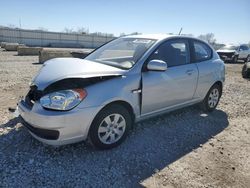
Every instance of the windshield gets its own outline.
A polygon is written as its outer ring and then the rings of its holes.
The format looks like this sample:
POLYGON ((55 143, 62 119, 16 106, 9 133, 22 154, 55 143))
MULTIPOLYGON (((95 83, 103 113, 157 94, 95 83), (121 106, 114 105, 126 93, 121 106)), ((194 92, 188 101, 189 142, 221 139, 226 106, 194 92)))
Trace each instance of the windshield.
POLYGON ((225 46, 220 49, 224 50, 237 50, 239 48, 237 46, 233 46, 229 45, 231 46, 225 46))
POLYGON ((112 66, 123 69, 130 69, 154 43, 156 41, 151 39, 133 38, 119 38, 117 39, 112 41, 101 47, 86 57, 85 59, 88 60, 112 66))

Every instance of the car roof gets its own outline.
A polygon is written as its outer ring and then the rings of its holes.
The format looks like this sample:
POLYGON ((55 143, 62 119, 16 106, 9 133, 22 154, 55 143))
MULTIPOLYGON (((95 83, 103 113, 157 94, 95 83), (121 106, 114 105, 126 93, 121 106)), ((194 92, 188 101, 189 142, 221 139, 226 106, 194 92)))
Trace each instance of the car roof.
POLYGON ((199 40, 203 42, 206 42, 202 40, 194 37, 183 35, 166 34, 140 34, 138 35, 128 35, 121 38, 141 38, 148 39, 161 40, 171 38, 185 38, 199 40))
POLYGON ((138 35, 130 35, 123 37, 126 38, 141 38, 152 39, 159 40, 175 36, 177 35, 163 34, 140 34, 138 35))

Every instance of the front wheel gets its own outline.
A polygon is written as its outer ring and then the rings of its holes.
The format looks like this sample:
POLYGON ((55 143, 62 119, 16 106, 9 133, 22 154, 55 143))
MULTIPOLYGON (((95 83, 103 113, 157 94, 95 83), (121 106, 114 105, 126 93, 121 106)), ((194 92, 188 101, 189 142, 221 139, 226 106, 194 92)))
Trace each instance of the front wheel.
POLYGON ((245 62, 250 62, 250 55, 248 55, 245 62))
POLYGON ((238 56, 236 54, 233 58, 233 63, 237 63, 238 61, 238 56))
POLYGON ((206 112, 210 112, 214 110, 217 106, 219 102, 222 92, 222 88, 217 84, 216 84, 212 86, 208 92, 202 103, 202 109, 206 112))
POLYGON ((250 71, 247 66, 247 63, 245 63, 242 68, 242 76, 243 78, 247 78, 250 77, 250 71))
POLYGON ((90 128, 89 137, 91 141, 92 144, 96 147, 100 149, 110 149, 117 146, 122 143, 122 142, 126 137, 131 127, 132 121, 130 114, 127 109, 120 105, 118 105, 114 104, 107 107, 100 111, 95 118, 90 128))

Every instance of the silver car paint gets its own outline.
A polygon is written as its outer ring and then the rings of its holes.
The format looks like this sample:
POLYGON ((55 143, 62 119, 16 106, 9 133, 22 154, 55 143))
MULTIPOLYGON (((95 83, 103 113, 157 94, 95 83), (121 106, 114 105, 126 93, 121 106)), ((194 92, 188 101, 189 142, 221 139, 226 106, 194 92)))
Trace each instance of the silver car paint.
POLYGON ((246 50, 244 50, 238 51, 239 57, 238 55, 239 59, 246 59, 250 54, 250 49, 246 50))
POLYGON ((139 116, 139 110, 140 112, 139 103, 139 95, 132 92, 135 90, 139 88, 140 86, 140 76, 139 74, 135 74, 133 75, 128 75, 130 76, 125 75, 118 77, 102 82, 92 85, 86 88, 88 95, 81 103, 81 104, 77 107, 82 108, 97 106, 104 106, 112 102, 117 101, 123 101, 127 102, 133 107, 135 115, 139 116))
POLYGON ((84 140, 87 138, 89 126, 91 125, 94 115, 100 111, 103 106, 88 108, 80 109, 77 107, 68 112, 49 111, 42 108, 39 102, 36 102, 31 110, 21 103, 20 102, 18 106, 18 110, 23 119, 34 127, 39 128, 51 130, 57 130, 60 132, 60 136, 58 140, 48 140, 40 138, 36 136, 30 132, 35 138, 45 143, 52 145, 62 145, 79 141, 84 140))
POLYGON ((239 56, 237 57, 240 59, 246 59, 250 54, 250 48, 247 50, 239 50, 239 49, 241 45, 239 46, 238 46, 236 50, 221 49, 217 50, 218 53, 222 52, 223 53, 234 53, 239 56))
POLYGON ((197 68, 195 64, 188 64, 188 65, 172 67, 168 68, 165 72, 158 72, 150 71, 142 73, 142 80, 143 84, 142 91, 142 114, 146 114, 172 105, 179 104, 192 100, 196 88, 198 76, 198 72, 197 68))
POLYGON ((101 76, 117 75, 121 75, 124 71, 120 69, 106 65, 94 62, 90 62, 86 60, 75 58, 56 58, 50 60, 46 62, 40 70, 36 77, 33 79, 32 83, 35 83, 38 87, 39 91, 44 89, 49 85, 59 80, 67 78, 87 78, 101 76))
MULTIPOLYGON (((70 111, 64 112, 55 112, 46 110, 42 108, 38 100, 32 109, 27 109, 19 102, 20 114, 27 122, 36 127, 51 129, 56 129, 60 131, 60 137, 57 141, 46 140, 37 138, 43 142, 54 145, 60 145, 86 139, 87 137, 89 128, 96 114, 106 105, 117 101, 124 101, 132 107, 136 121, 196 103, 203 100, 207 92, 214 83, 218 81, 223 83, 225 79, 224 75, 225 73, 223 61, 221 61, 214 50, 212 60, 194 63, 181 66, 168 68, 165 72, 158 72, 150 71, 141 73, 142 69, 144 63, 149 56, 161 43, 171 39, 185 39, 191 37, 169 36, 164 35, 162 36, 156 36, 157 41, 141 58, 134 67, 127 71, 104 65, 80 59, 64 58, 50 60, 40 71, 37 77, 33 80, 33 84, 37 84, 38 88, 43 89, 55 81, 66 78, 77 77, 83 78, 110 75, 116 75, 117 77, 86 87, 88 95, 77 107, 70 111), (142 93, 142 105, 140 98, 141 96, 140 89, 142 93)), ((152 38, 144 35, 141 38, 152 38)), ((141 37, 137 35, 131 37, 141 37)))

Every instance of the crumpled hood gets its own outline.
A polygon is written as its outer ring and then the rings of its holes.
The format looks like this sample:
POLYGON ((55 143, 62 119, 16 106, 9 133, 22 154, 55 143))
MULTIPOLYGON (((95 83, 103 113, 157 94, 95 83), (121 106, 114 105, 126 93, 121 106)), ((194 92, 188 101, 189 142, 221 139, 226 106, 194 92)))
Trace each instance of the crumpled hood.
POLYGON ((40 70, 35 78, 33 79, 32 84, 34 84, 38 87, 39 91, 44 89, 51 84, 57 81, 67 78, 86 78, 104 76, 120 75, 124 74, 124 70, 107 65, 102 64, 82 59, 76 58, 56 58, 50 60, 46 62, 40 70))
POLYGON ((235 50, 217 50, 217 53, 221 53, 219 52, 224 53, 233 53, 237 51, 235 50))

